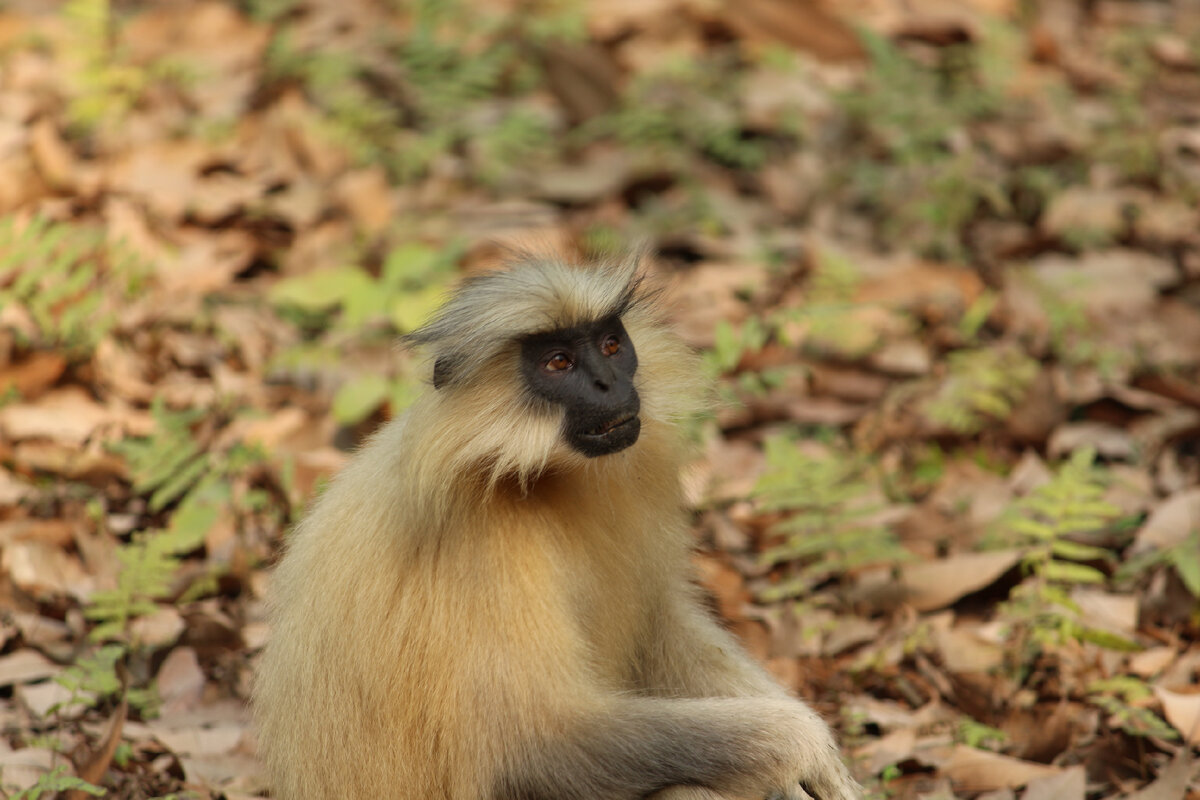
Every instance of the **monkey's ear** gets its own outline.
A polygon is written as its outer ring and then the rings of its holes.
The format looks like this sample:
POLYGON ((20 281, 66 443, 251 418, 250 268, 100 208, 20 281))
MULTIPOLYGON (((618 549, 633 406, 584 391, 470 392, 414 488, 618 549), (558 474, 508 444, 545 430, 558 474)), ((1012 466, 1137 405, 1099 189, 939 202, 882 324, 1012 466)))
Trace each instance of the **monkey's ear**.
POLYGON ((451 379, 452 367, 451 359, 447 357, 441 357, 435 361, 433 373, 433 384, 435 389, 440 389, 451 379))

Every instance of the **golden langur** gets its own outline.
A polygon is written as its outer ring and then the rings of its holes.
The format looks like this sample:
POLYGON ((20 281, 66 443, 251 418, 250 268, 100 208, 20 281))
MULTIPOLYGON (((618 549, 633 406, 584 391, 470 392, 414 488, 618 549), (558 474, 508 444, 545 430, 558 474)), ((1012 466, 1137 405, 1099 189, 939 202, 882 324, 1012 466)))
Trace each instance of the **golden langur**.
POLYGON ((827 727, 808 706, 788 696, 706 612, 689 575, 689 533, 678 478, 682 449, 677 424, 697 396, 695 357, 665 329, 638 280, 636 261, 585 268, 533 257, 465 282, 430 323, 408 337, 431 356, 433 385, 409 410, 379 430, 332 483, 291 537, 273 580, 272 631, 254 686, 258 740, 277 798, 284 800, 394 799, 429 800, 756 800, 803 797, 801 787, 820 800, 859 798, 827 727))

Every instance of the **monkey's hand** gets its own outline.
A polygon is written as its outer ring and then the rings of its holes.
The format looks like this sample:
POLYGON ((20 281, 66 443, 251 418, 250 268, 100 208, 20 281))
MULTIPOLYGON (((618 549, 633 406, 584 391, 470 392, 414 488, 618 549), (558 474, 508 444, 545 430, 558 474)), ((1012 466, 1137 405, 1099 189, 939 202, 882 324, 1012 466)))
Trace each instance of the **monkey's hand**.
POLYGON ((828 727, 813 711, 803 704, 798 704, 797 714, 791 727, 792 740, 797 751, 795 764, 799 767, 799 775, 794 783, 777 791, 774 796, 782 800, 797 800, 809 796, 818 800, 862 800, 862 790, 851 776, 842 760, 836 743, 828 727), (796 783, 805 790, 799 792, 796 783))

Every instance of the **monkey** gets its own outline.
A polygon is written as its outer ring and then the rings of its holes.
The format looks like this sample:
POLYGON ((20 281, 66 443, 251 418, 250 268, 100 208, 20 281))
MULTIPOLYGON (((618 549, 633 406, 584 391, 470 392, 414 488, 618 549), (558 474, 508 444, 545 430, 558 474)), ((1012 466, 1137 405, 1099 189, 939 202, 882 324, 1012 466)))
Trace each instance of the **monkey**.
POLYGON ((429 322, 405 338, 432 362, 432 386, 366 441, 291 533, 271 581, 270 633, 252 687, 258 745, 277 799, 383 798, 465 800, 757 800, 811 796, 824 800, 860 798, 828 727, 810 707, 786 693, 710 614, 690 573, 690 529, 678 476, 688 448, 680 424, 702 404, 697 356, 670 332, 659 305, 641 277, 640 256, 584 266, 527 254, 505 268, 466 278, 429 322))

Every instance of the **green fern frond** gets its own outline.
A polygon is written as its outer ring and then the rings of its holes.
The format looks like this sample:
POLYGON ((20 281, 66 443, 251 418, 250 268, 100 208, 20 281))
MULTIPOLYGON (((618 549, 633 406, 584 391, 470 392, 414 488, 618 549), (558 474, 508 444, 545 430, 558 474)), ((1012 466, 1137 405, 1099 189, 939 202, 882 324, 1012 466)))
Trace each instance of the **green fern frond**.
POLYGON ((1109 529, 1119 518, 1121 510, 1104 499, 1106 474, 1094 465, 1095 452, 1089 449, 1080 449, 1058 468, 1052 479, 1015 504, 999 521, 999 527, 1016 543, 1025 547, 1023 563, 1031 574, 1029 578, 1013 590, 1002 611, 1017 623, 1016 634, 1026 639, 1025 655, 1032 656, 1043 645, 1052 645, 1067 640, 1088 641, 1110 649, 1124 650, 1137 649, 1137 645, 1123 636, 1088 624, 1079 607, 1071 598, 1071 590, 1080 585, 1103 586, 1109 581, 1104 571, 1082 561, 1106 563, 1112 560, 1112 554, 1104 548, 1079 542, 1078 538, 1109 529))
POLYGON ((828 578, 867 564, 902 560, 908 557, 891 528, 871 522, 869 518, 879 511, 878 504, 871 502, 872 488, 865 476, 865 464, 851 453, 838 451, 822 456, 807 455, 785 436, 768 439, 765 446, 768 468, 756 487, 755 494, 762 511, 783 512, 784 516, 770 529, 772 534, 782 537, 781 542, 762 553, 760 561, 769 566, 787 565, 783 580, 762 592, 759 599, 770 602, 801 595, 828 578))
POLYGON ((130 295, 145 271, 141 264, 129 254, 105 242, 100 230, 74 223, 52 221, 40 215, 21 225, 11 216, 0 220, 0 305, 15 304, 25 309, 36 326, 40 340, 31 344, 60 345, 70 350, 87 352, 110 330, 114 322, 113 307, 130 295))
POLYGON ((1003 420, 1011 413, 1014 405, 1022 399, 1038 372, 1037 362, 1016 348, 981 348, 954 352, 948 355, 948 372, 935 394, 925 403, 924 412, 931 421, 943 425, 960 434, 971 434, 979 431, 991 420, 1003 420))
POLYGON ((100 797, 107 794, 107 790, 92 784, 80 778, 67 774, 65 766, 60 765, 54 768, 49 772, 40 776, 33 785, 10 796, 10 800, 39 800, 44 797, 49 798, 71 790, 81 791, 90 795, 100 797))

